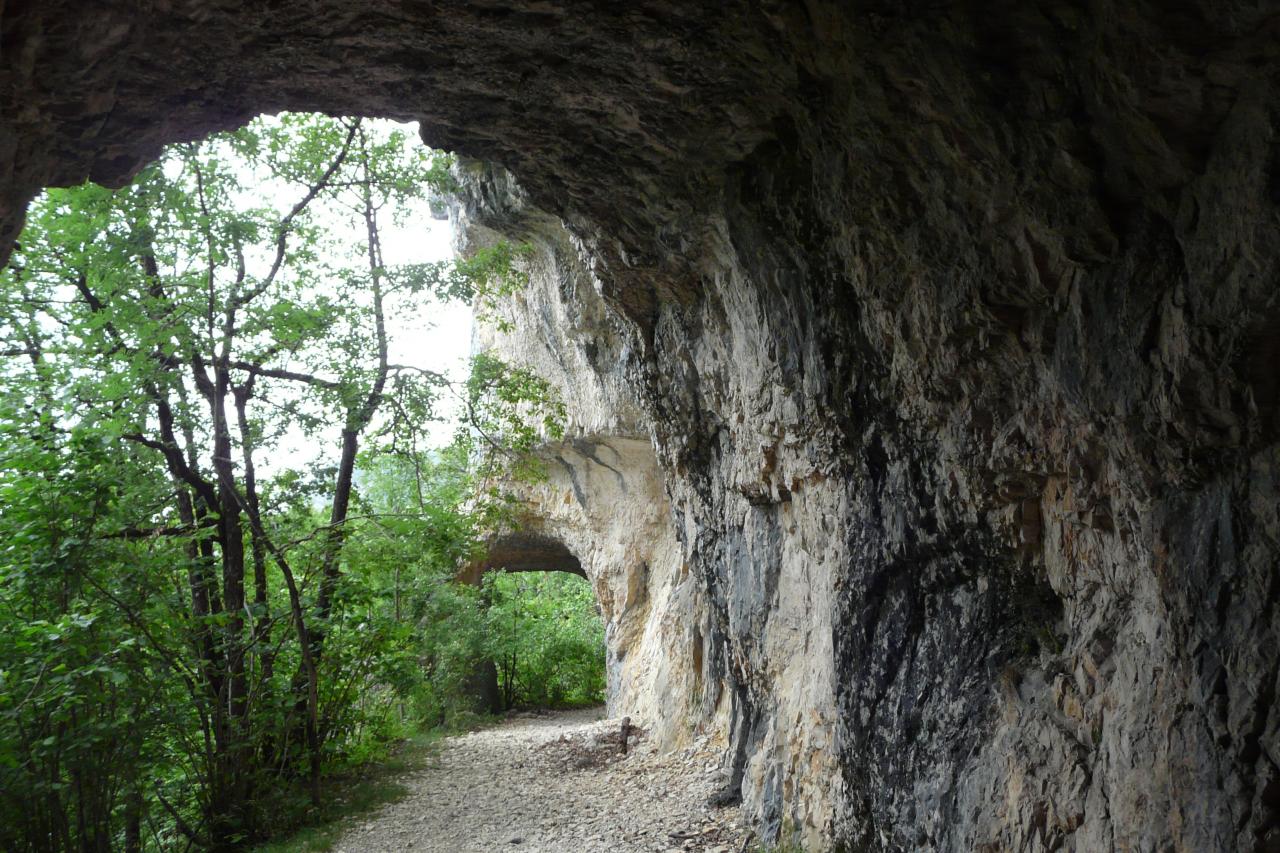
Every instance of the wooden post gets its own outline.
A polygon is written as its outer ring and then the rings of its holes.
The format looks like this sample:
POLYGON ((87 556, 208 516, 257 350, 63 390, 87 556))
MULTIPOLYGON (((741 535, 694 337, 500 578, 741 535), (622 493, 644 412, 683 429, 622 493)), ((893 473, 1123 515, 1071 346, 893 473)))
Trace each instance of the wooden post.
POLYGON ((632 730, 631 718, 627 716, 621 720, 621 736, 620 740, 621 754, 628 754, 628 743, 632 730))

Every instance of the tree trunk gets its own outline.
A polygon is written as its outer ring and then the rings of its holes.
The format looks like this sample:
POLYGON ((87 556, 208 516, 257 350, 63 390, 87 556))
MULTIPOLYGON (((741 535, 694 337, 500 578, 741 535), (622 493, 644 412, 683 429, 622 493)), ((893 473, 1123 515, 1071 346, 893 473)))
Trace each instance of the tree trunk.
POLYGON ((124 828, 124 853, 142 853, 143 849, 141 826, 142 821, 143 801, 141 790, 136 780, 130 786, 125 805, 124 828))

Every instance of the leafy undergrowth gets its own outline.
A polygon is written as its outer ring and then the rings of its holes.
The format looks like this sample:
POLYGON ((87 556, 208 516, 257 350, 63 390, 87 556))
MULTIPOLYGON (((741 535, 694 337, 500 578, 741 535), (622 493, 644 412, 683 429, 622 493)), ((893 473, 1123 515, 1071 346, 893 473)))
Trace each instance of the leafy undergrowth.
POLYGON ((473 731, 495 724, 498 718, 477 716, 469 719, 469 724, 438 728, 403 739, 390 746, 384 756, 326 776, 324 788, 328 795, 320 809, 309 808, 299 812, 299 820, 291 826, 281 827, 281 838, 254 848, 254 853, 321 853, 332 850, 340 835, 349 827, 352 820, 366 816, 383 806, 397 801, 409 793, 404 777, 427 766, 438 753, 445 737, 467 731, 473 731))

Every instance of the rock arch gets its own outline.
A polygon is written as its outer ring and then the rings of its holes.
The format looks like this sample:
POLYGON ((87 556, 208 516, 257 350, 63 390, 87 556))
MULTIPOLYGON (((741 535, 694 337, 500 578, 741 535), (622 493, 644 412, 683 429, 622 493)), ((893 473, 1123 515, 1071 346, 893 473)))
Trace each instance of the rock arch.
POLYGON ((484 556, 468 565, 459 575, 459 581, 473 585, 478 584, 484 573, 491 571, 520 572, 545 571, 557 571, 569 573, 587 579, 587 575, 579 559, 564 542, 550 535, 525 531, 516 531, 502 534, 489 540, 484 547, 484 556))
MULTIPOLYGON (((641 724, 654 726, 654 742, 667 746, 684 743, 702 715, 703 706, 714 712, 718 682, 703 687, 702 662, 693 649, 702 619, 702 600, 685 567, 651 443, 637 436, 592 434, 546 444, 538 451, 544 463, 545 477, 533 483, 514 484, 520 510, 515 528, 492 536, 477 558, 460 569, 458 580, 475 585, 487 571, 562 571, 581 576, 590 582, 605 629, 608 709, 613 716, 628 715, 641 724)), ((618 415, 600 389, 578 388, 581 415, 618 415)), ((480 692, 491 697, 487 675, 480 692)))
MULTIPOLYGON (((577 343, 574 373, 617 378, 653 444, 662 509, 677 553, 643 590, 670 642, 653 647, 669 660, 695 621, 711 692, 668 716, 670 729, 721 719, 744 804, 768 838, 789 823, 813 846, 834 840, 865 849, 1264 848, 1280 835, 1277 559, 1280 458, 1274 361, 1280 267, 1279 44, 1274 3, 1149 2, 889 3, 636 0, 269 1, 265 2, 8 0, 0 19, 0 255, 16 236, 25 203, 42 185, 125 180, 162 146, 286 107, 420 119, 428 143, 506 166, 516 180, 475 181, 468 205, 496 230, 539 230, 545 312, 525 312, 526 349, 565 354, 543 318, 618 333, 577 343)), ((644 689, 671 696, 684 688, 656 674, 644 689)))
MULTIPOLYGON (((485 574, 491 572, 564 572, 590 581, 579 559, 562 540, 548 534, 520 529, 501 533, 490 538, 483 547, 482 556, 466 564, 458 574, 457 582, 479 587, 485 574)), ((479 707, 491 713, 498 714, 506 710, 500 691, 498 669, 491 660, 483 661, 470 680, 470 689, 479 707)))

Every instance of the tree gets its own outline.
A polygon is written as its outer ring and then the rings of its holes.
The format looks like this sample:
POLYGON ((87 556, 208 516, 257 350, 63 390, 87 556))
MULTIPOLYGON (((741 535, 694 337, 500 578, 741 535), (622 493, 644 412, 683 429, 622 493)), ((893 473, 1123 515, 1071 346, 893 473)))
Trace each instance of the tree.
MULTIPOLYGON (((168 617, 186 627, 182 643, 155 635, 151 599, 112 601, 117 615, 183 675, 203 734, 198 759, 203 793, 200 834, 213 848, 227 847, 259 829, 250 807, 266 767, 293 769, 296 731, 303 731, 313 796, 317 801, 327 721, 321 714, 322 659, 337 594, 359 444, 372 430, 380 441, 403 436, 430 419, 440 376, 389 362, 387 311, 392 298, 417 296, 438 280, 428 268, 389 269, 382 260, 379 216, 440 184, 445 174, 428 153, 407 154, 401 132, 375 131, 362 121, 287 116, 198 144, 173 148, 130 187, 114 193, 92 185, 52 193, 32 213, 20 248, 6 273, 5 378, 19 389, 9 397, 11 427, 33 412, 41 433, 29 437, 31 452, 46 454, 50 472, 83 462, 86 446, 133 445, 118 483, 93 483, 105 492, 99 503, 117 509, 128 494, 132 510, 81 515, 88 526, 74 541, 146 542, 185 567, 184 600, 168 617), (328 518, 319 531, 306 529, 310 509, 264 494, 257 469, 263 452, 299 430, 321 435, 326 423, 341 424, 336 471, 325 487, 328 518), (346 214, 359 220, 364 235, 353 253, 325 244, 324 219, 346 214), (263 176, 295 196, 285 210, 246 203, 248 179, 263 176), (275 570, 284 584, 287 614, 278 614, 268 574, 275 570), (285 702, 277 668, 285 659, 294 665, 285 702), (287 625, 295 640, 288 652, 279 630, 287 625), (389 404, 397 417, 376 420, 389 404)), ((68 572, 82 582, 94 578, 88 567, 68 572)), ((456 282, 444 282, 442 296, 461 295, 456 282)), ((105 582, 99 592, 108 602, 120 597, 105 582)), ((64 594, 60 614, 68 617, 72 600, 64 594)))
POLYGON ((364 751, 411 699, 436 714, 457 701, 466 660, 487 653, 479 597, 448 582, 482 530, 509 518, 512 501, 502 482, 537 475, 531 452, 541 435, 558 433, 563 411, 545 380, 486 355, 476 358, 470 380, 454 388, 436 373, 393 362, 388 320, 396 310, 418 312, 433 299, 475 299, 482 308, 519 285, 525 248, 498 244, 460 262, 393 266, 382 257, 382 228, 405 204, 450 187, 446 157, 408 146, 403 132, 365 121, 288 115, 168 151, 130 186, 113 192, 91 184, 48 193, 32 207, 19 249, 0 276, 0 847, 7 850, 228 849, 280 829, 299 789, 318 804, 324 768, 364 751), (427 451, 422 431, 446 392, 459 397, 466 422, 453 448, 427 451), (280 457, 301 441, 328 444, 328 453, 291 468, 280 457))

